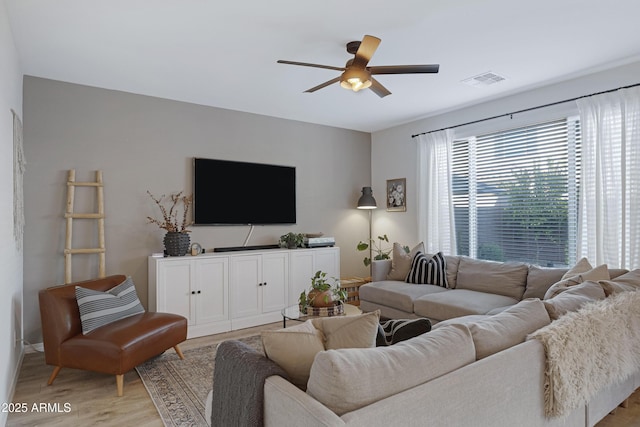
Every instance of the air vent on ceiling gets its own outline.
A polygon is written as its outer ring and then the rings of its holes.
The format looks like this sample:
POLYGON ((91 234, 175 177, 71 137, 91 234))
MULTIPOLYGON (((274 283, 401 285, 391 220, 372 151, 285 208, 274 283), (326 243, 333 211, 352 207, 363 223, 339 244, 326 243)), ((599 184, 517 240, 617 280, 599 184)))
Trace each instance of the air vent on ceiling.
POLYGON ((488 86, 506 80, 506 77, 500 75, 491 71, 490 71, 462 80, 462 83, 472 86, 488 86))

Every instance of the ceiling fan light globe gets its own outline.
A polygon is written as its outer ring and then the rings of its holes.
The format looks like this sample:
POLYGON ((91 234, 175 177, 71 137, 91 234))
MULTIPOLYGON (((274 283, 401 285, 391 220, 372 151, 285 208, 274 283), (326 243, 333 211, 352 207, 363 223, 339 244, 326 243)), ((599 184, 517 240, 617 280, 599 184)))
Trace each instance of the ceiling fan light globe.
POLYGON ((372 83, 370 78, 370 74, 364 70, 352 69, 347 69, 341 77, 341 87, 357 92, 362 89, 365 89, 371 86, 372 83))

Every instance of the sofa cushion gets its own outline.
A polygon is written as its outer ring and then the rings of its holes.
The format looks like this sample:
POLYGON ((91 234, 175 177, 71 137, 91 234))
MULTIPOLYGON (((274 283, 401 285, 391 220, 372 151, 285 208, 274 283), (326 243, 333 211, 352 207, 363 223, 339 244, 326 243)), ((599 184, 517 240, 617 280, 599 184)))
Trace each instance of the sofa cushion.
POLYGON ((632 286, 627 284, 621 283, 614 281, 610 281, 602 280, 597 283, 602 287, 606 297, 608 297, 614 294, 621 292, 637 291, 640 287, 632 286))
POLYGON ((434 330, 444 326, 453 324, 466 325, 476 322, 480 320, 483 320, 490 315, 466 315, 468 316, 463 316, 449 319, 441 321, 433 325, 432 328, 434 330))
POLYGON ((387 280, 392 280, 405 281, 410 269, 412 261, 417 253, 420 252, 425 253, 423 241, 417 245, 408 253, 405 250, 403 246, 399 243, 396 242, 393 244, 391 268, 387 276, 387 280))
POLYGON ((425 285, 419 286, 397 281, 384 281, 380 282, 373 282, 362 285, 359 289, 359 300, 366 301, 386 306, 409 313, 414 313, 414 300, 424 295, 435 293, 448 292, 446 288, 433 285, 425 285))
POLYGON ((415 300, 413 305, 415 314, 432 319, 441 321, 452 318, 474 314, 485 314, 495 308, 513 305, 518 303, 517 299, 506 296, 463 289, 453 289, 445 292, 428 294, 420 297, 415 300))
POLYGON ((524 300, 500 313, 475 322, 471 322, 467 325, 472 334, 476 351, 476 356, 478 360, 521 343, 525 341, 527 335, 549 324, 551 320, 542 301, 536 298, 524 300))
POLYGON ((83 334, 86 334, 97 328, 107 325, 121 319, 146 312, 138 297, 133 281, 131 277, 127 277, 122 283, 105 292, 99 291, 78 286, 75 287, 75 293, 80 315, 83 334))
POLYGON ((428 258, 424 253, 418 251, 413 260, 409 272, 406 277, 406 282, 417 284, 431 284, 448 288, 448 285, 446 271, 446 261, 443 254, 440 252, 428 258))
POLYGON ((561 280, 563 276, 568 270, 565 268, 545 268, 533 265, 530 265, 528 272, 525 291, 523 295, 523 299, 532 298, 536 298, 543 299, 546 292, 553 284, 561 280))
POLYGON ((324 349, 355 348, 363 348, 374 347, 376 344, 376 339, 380 317, 380 310, 355 316, 345 316, 323 317, 312 319, 313 325, 324 334, 324 349))
POLYGON ((602 287, 599 283, 592 281, 587 281, 577 285, 573 286, 551 299, 547 299, 543 301, 546 308, 551 319, 555 320, 568 312, 576 311, 585 304, 592 301, 600 300, 605 298, 605 293, 602 287))
POLYGON ((380 312, 376 311, 356 316, 340 316, 315 318, 295 326, 278 330, 264 331, 261 334, 265 355, 283 368, 291 378, 291 382, 302 389, 306 389, 309 374, 314 358, 317 353, 326 349, 353 348, 361 348, 374 347, 376 343, 380 312))
POLYGON ((609 280, 610 278, 607 265, 605 264, 590 269, 576 272, 576 266, 563 275, 562 279, 551 286, 544 295, 544 299, 549 299, 554 297, 567 290, 571 287, 587 281, 609 280))
POLYGON ((470 332, 464 325, 450 325, 391 346, 362 349, 352 349, 330 350, 318 353, 312 366, 308 384, 307 393, 337 414, 341 415, 424 383, 475 361, 475 351, 470 332))
POLYGON ((626 291, 631 291, 640 289, 640 269, 635 269, 637 270, 630 271, 614 278, 613 274, 611 274, 612 280, 601 280, 597 282, 602 286, 606 296, 609 296, 616 293, 626 291))
POLYGON ((457 282, 456 289, 466 289, 475 291, 501 295, 513 298, 519 301, 522 297, 525 290, 528 268, 528 264, 508 262, 504 263, 490 261, 478 260, 467 257, 460 257, 457 275, 457 282))
POLYGON ((262 331, 261 336, 265 354, 270 359, 274 361, 286 371, 290 378, 292 383, 303 390, 306 388, 310 370, 315 356, 319 352, 325 350, 324 346, 322 332, 315 328, 310 319, 302 324, 283 329, 271 331, 262 331))

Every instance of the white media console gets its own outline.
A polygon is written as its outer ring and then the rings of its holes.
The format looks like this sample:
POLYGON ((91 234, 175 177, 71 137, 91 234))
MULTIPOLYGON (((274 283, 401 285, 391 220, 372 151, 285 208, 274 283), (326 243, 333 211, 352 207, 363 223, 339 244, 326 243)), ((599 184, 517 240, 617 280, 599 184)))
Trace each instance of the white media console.
POLYGON ((193 256, 159 258, 150 256, 148 260, 148 310, 180 314, 188 319, 188 338, 192 338, 265 324, 282 320, 281 311, 286 306, 297 304, 299 295, 310 287, 311 277, 319 270, 327 273, 328 277, 340 278, 340 252, 338 246, 308 249, 272 249, 209 253, 193 256))

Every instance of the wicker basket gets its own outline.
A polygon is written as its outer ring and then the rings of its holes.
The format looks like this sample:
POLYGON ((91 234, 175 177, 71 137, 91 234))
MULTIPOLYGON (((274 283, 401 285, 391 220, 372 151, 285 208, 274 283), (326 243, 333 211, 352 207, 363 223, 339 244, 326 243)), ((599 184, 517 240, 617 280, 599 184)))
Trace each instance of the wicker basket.
POLYGON ((346 278, 341 278, 340 283, 341 289, 347 291, 347 298, 346 303, 356 306, 360 306, 359 293, 359 287, 366 283, 371 282, 371 278, 351 277, 346 278))
POLYGON ((306 307, 300 306, 300 313, 310 316, 328 317, 332 316, 343 315, 344 313, 344 305, 339 301, 335 301, 333 306, 327 307, 316 307, 308 306, 306 307))

